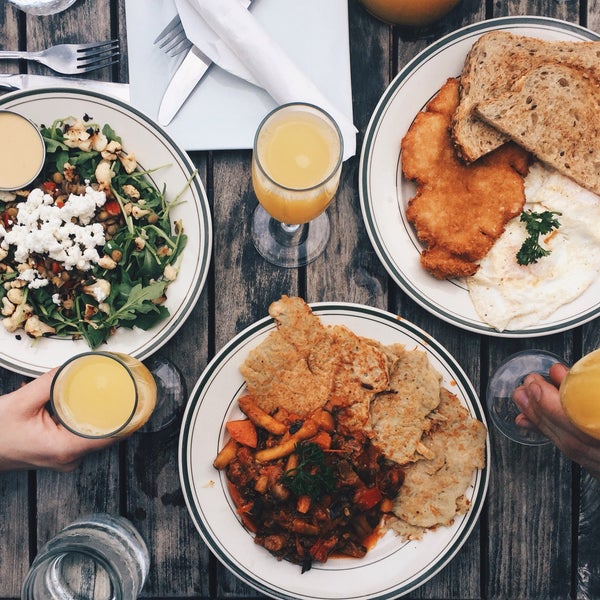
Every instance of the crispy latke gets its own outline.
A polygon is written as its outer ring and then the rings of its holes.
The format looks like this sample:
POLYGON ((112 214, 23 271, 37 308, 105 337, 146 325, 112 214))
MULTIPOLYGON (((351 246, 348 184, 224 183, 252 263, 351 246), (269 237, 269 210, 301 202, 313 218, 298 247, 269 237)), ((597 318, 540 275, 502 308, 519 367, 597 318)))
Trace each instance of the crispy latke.
POLYGON ((430 458, 424 458, 405 467, 405 481, 394 503, 394 512, 398 519, 391 527, 406 539, 420 539, 426 529, 442 525, 449 525, 457 514, 466 513, 470 505, 464 495, 467 488, 472 479, 474 470, 485 467, 485 443, 487 432, 483 423, 471 417, 454 394, 442 387, 441 392, 441 401, 437 409, 429 417, 432 421, 431 429, 423 438, 422 443, 430 450, 430 458))
POLYGON ((450 132, 452 118, 458 103, 459 81, 451 77, 417 117, 402 140, 401 151, 402 168, 405 178, 417 181, 417 194, 409 201, 406 213, 408 221, 415 226, 419 239, 427 245, 421 255, 421 265, 434 276, 441 279, 468 276, 476 272, 478 264, 504 230, 506 223, 521 212, 525 200, 523 176, 527 174, 530 158, 528 153, 514 144, 507 144, 470 165, 465 165, 456 155, 450 132))
POLYGON ((388 378, 386 358, 379 349, 342 326, 325 327, 301 298, 284 296, 269 307, 269 314, 276 320, 277 328, 258 347, 251 351, 240 369, 249 392, 266 412, 271 412, 280 407, 300 415, 305 415, 329 402, 337 407, 349 407, 341 419, 351 428, 363 429, 368 427, 368 409, 373 395, 387 388, 388 378))
POLYGON ((375 433, 377 443, 383 448, 387 456, 400 464, 404 464, 419 459, 427 450, 421 443, 422 435, 432 426, 428 416, 440 403, 440 375, 431 365, 426 354, 419 350, 408 351, 401 345, 387 346, 396 359, 390 371, 390 382, 389 389, 375 397, 370 408, 372 427, 375 433))

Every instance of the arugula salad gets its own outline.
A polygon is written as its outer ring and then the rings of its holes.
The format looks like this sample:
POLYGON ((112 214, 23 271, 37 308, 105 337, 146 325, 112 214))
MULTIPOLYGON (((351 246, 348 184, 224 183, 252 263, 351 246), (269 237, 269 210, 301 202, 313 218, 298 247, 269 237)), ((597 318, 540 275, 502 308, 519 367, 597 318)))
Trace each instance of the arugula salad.
POLYGON ((151 172, 139 170, 134 153, 124 151, 122 140, 109 124, 95 125, 88 116, 63 118, 41 128, 46 147, 46 160, 42 173, 28 189, 0 193, 0 299, 2 303, 2 323, 9 332, 23 331, 31 337, 52 336, 83 338, 92 350, 107 341, 117 328, 151 328, 170 314, 164 304, 168 286, 177 277, 178 265, 187 240, 181 222, 170 223, 169 211, 178 201, 178 196, 167 202, 165 189, 158 189, 150 177, 151 172))

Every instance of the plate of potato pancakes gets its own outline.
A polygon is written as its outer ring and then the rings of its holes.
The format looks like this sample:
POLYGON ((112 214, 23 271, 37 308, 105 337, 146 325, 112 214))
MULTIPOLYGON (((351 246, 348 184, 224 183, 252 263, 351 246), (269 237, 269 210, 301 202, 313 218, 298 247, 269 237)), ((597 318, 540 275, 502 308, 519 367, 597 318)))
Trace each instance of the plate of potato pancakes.
POLYGON ((268 306, 269 315, 240 333, 213 358, 193 389, 183 418, 179 448, 180 478, 188 510, 203 540, 218 559, 237 577, 263 594, 280 599, 389 599, 403 596, 432 578, 458 553, 476 525, 486 496, 490 469, 490 450, 485 416, 473 386, 453 357, 431 335, 396 315, 371 307, 345 303, 306 303, 302 298, 283 296, 268 306))

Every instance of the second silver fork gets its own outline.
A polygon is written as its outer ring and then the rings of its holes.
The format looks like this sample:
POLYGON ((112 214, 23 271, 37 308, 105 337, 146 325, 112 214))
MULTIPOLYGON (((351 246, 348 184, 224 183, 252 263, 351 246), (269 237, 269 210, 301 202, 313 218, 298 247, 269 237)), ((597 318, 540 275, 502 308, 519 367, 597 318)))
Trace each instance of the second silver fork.
POLYGON ((58 73, 67 74, 81 74, 109 66, 119 61, 119 40, 109 40, 110 41, 78 44, 60 44, 41 51, 0 51, 0 60, 11 59, 21 59, 34 61, 45 65, 58 73))

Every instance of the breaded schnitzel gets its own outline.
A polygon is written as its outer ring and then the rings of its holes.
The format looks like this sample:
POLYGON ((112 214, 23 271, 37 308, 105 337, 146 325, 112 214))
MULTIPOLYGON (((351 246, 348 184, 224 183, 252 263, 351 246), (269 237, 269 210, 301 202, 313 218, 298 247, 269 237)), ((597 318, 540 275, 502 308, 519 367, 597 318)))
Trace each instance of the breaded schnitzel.
POLYGON ((468 276, 475 273, 481 260, 504 230, 506 223, 521 212, 525 199, 523 177, 527 174, 530 158, 528 153, 514 144, 507 144, 470 165, 466 165, 458 158, 453 145, 450 131, 453 115, 459 101, 459 81, 451 77, 417 117, 402 140, 401 150, 402 169, 405 178, 417 181, 417 194, 409 201, 406 213, 408 221, 416 228, 418 238, 428 246, 421 254, 421 265, 438 279, 468 276))

